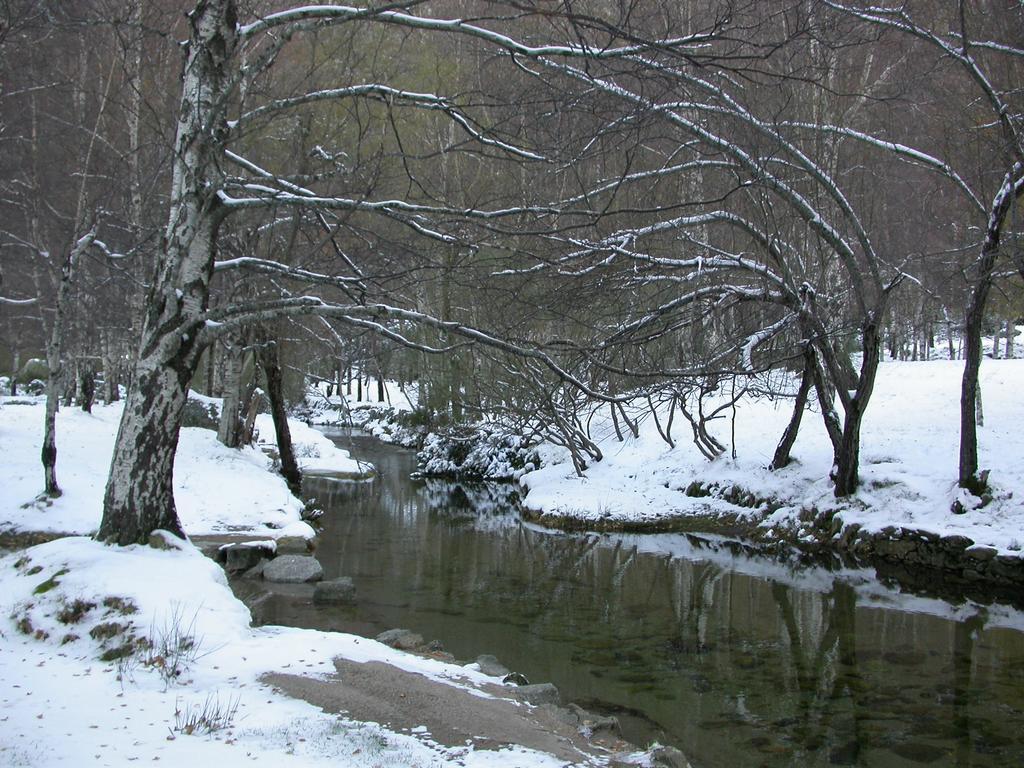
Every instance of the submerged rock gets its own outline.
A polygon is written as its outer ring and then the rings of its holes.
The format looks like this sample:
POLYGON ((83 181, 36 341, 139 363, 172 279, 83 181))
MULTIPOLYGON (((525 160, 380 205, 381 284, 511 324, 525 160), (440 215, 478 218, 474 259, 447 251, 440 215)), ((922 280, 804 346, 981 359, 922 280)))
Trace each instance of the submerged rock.
POLYGON ((259 561, 256 565, 243 573, 241 578, 254 580, 263 578, 263 572, 268 561, 265 559, 259 561))
POLYGON ((320 604, 351 604, 355 602, 356 592, 353 580, 349 577, 340 577, 335 579, 319 582, 314 589, 313 602, 320 604))
POLYGON ((282 555, 267 563, 262 574, 265 580, 278 583, 304 583, 320 581, 323 577, 323 570, 321 565, 314 557, 295 555, 282 555))
POLYGON ((691 766, 681 751, 671 746, 657 746, 650 751, 649 754, 652 764, 661 768, 691 768, 691 766))
POLYGON ((396 649, 409 651, 422 646, 424 641, 422 636, 409 630, 397 628, 383 632, 376 637, 377 641, 396 649))

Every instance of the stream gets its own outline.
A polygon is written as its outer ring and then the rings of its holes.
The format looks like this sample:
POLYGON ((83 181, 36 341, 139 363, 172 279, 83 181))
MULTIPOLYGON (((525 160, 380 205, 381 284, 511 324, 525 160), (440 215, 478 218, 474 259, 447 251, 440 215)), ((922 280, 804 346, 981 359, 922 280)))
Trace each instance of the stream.
POLYGON ((376 464, 381 476, 372 483, 339 482, 320 477, 307 477, 303 490, 325 510, 317 554, 327 577, 352 576, 358 593, 355 607, 313 606, 308 590, 280 590, 259 603, 257 621, 370 635, 399 626, 440 641, 456 658, 469 661, 486 652, 533 682, 554 682, 565 700, 620 718, 625 738, 642 746, 655 740, 681 748, 695 768, 742 768, 758 766, 1024 766, 1024 612, 999 604, 956 603, 904 594, 879 582, 873 571, 800 568, 715 538, 680 535, 592 535, 551 532, 520 521, 514 485, 411 480, 415 453, 362 436, 335 431, 326 433, 357 458, 376 464))

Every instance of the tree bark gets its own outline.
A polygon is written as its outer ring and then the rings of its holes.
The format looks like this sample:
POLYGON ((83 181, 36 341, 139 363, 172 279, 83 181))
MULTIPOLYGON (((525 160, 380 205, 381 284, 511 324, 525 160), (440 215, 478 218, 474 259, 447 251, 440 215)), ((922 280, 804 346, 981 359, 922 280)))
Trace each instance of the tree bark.
POLYGON ((269 400, 275 431, 280 463, 280 471, 292 493, 298 497, 301 493, 301 485, 302 477, 296 460, 290 435, 283 392, 283 384, 278 345, 273 340, 259 345, 257 354, 265 377, 267 388, 266 392, 269 400))
POLYGON ((61 381, 64 373, 62 355, 67 307, 70 299, 74 267, 78 260, 92 244, 95 238, 95 232, 91 231, 76 242, 73 248, 69 250, 62 264, 60 281, 58 285, 54 314, 46 350, 48 373, 46 388, 46 402, 44 414, 44 431, 41 457, 44 473, 44 495, 57 498, 61 493, 56 476, 57 451, 55 429, 55 420, 59 405, 61 381))
POLYGON ((226 359, 222 406, 218 428, 218 439, 221 443, 230 448, 238 448, 241 444, 242 423, 241 418, 241 391, 244 355, 244 347, 241 340, 225 345, 226 359))
POLYGON ((185 65, 172 172, 171 202, 160 262, 151 288, 133 378, 115 444, 98 539, 123 545, 147 542, 152 531, 162 528, 183 536, 173 497, 173 462, 188 389, 202 351, 198 340, 208 302, 217 231, 224 212, 217 196, 225 181, 219 160, 222 138, 226 136, 226 110, 232 71, 231 62, 237 43, 237 20, 234 0, 203 0, 189 16, 191 30, 185 65))
POLYGON ((1021 169, 1017 164, 1004 178, 1003 185, 992 202, 986 234, 978 264, 978 272, 965 312, 964 337, 963 341, 964 369, 961 386, 960 417, 959 485, 979 496, 986 490, 987 483, 978 472, 978 455, 976 413, 979 386, 978 379, 983 352, 982 337, 984 315, 1001 238, 1002 227, 1011 205, 1024 191, 1024 177, 1014 179, 1014 173, 1020 173, 1021 169))
POLYGON ((91 361, 86 360, 81 363, 78 369, 77 404, 84 412, 91 414, 91 410, 95 397, 95 373, 91 361))
POLYGON ((12 372, 10 378, 10 394, 12 397, 17 396, 17 378, 20 367, 20 347, 15 346, 12 355, 12 372))
POLYGON ((103 398, 106 405, 120 400, 119 383, 119 368, 115 343, 112 339, 112 334, 108 331, 104 331, 102 335, 102 359, 104 378, 103 398))
POLYGON ((802 419, 814 378, 813 369, 814 363, 811 351, 806 351, 805 356, 805 366, 802 374, 800 386, 795 399, 792 416, 776 449, 769 470, 775 470, 782 469, 791 462, 791 451, 797 437, 802 419))
POLYGON ((864 412, 872 393, 880 357, 881 341, 875 320, 869 320, 862 333, 862 342, 863 356, 857 389, 847 404, 839 450, 836 457, 835 496, 841 497, 853 494, 857 490, 859 483, 859 463, 860 433, 864 412))

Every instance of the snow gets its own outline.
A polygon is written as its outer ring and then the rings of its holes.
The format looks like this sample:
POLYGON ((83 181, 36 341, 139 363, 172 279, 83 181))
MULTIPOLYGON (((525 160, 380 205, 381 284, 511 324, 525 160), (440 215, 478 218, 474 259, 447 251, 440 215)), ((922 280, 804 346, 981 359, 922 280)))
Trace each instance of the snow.
MULTIPOLYGON (((104 486, 123 405, 94 405, 92 415, 75 408, 62 408, 57 414, 57 478, 64 495, 54 500, 35 501, 43 486, 39 458, 42 438, 43 398, 0 398, 0 443, 8 447, 0 474, 0 529, 88 534, 98 527, 104 486)), ((175 499, 181 523, 190 536, 232 532, 267 538, 314 535, 309 525, 301 520, 303 504, 288 491, 283 478, 269 471, 273 462, 258 448, 229 449, 218 442, 212 429, 182 428, 175 464, 175 499)), ((301 422, 290 420, 294 446, 301 466, 313 469, 357 473, 365 470, 343 450, 301 422)), ((271 417, 259 416, 257 423, 261 433, 273 437, 271 417)), ((219 401, 192 395, 192 399, 219 405, 219 401)))
MULTIPOLYGON (((333 672, 333 658, 383 662, 485 696, 476 686, 490 679, 476 671, 404 653, 353 635, 271 626, 252 628, 250 612, 232 593, 221 568, 187 541, 167 551, 144 546, 112 547, 75 535, 0 557, 0 764, 37 766, 122 765, 138 762, 232 768, 259 760, 282 766, 438 766, 455 764, 478 768, 543 768, 565 764, 551 756, 515 747, 498 750, 441 747, 426 733, 397 733, 377 724, 352 721, 280 694, 259 680, 270 671, 321 677, 333 672), (221 726, 210 732, 186 727, 204 712, 221 726), (121 649, 125 660, 111 659, 121 649)), ((0 398, 0 439, 6 450, 0 469, 0 530, 92 531, 98 522, 105 479, 121 407, 96 405, 92 415, 67 407, 57 414, 58 476, 65 494, 48 505, 33 502, 42 482, 38 459, 44 406, 41 398, 0 398)), ((219 444, 210 429, 182 429, 175 471, 175 495, 183 524, 188 533, 241 531, 263 539, 310 531, 299 517, 302 505, 290 495, 265 454, 254 448, 231 450, 219 444)), ((345 453, 300 422, 289 424, 305 466, 346 470, 356 465, 345 453)))
POLYGON ((143 546, 110 547, 86 538, 69 537, 0 558, 0 678, 6 683, 0 697, 0 763, 7 765, 124 765, 137 760, 172 765, 248 766, 255 759, 285 766, 436 766, 456 763, 469 766, 554 766, 562 763, 546 755, 515 748, 494 751, 444 748, 427 738, 392 732, 376 724, 352 722, 276 692, 258 679, 268 671, 320 676, 333 671, 332 659, 339 656, 358 662, 378 660, 444 683, 471 689, 488 678, 464 668, 395 651, 372 640, 342 634, 278 627, 251 628, 249 611, 232 594, 221 569, 188 543, 178 550, 162 551, 143 546), (180 675, 164 675, 145 650, 121 663, 99 661, 101 650, 122 644, 128 634, 150 639, 159 649, 175 632, 194 639, 196 648, 177 665, 180 675), (205 708, 215 710, 229 722, 213 733, 183 733, 186 719, 205 708), (92 630, 113 623, 127 628, 106 642, 92 638, 92 630), (66 614, 77 599, 92 605, 77 616, 66 614), (52 579, 57 585, 39 595, 39 587, 52 579))
POLYGON ((651 521, 689 514, 746 516, 766 527, 798 527, 800 510, 837 511, 846 525, 857 523, 870 532, 893 526, 906 526, 947 536, 962 535, 1005 554, 1020 555, 1024 535, 1024 430, 1024 402, 1019 395, 1019 382, 1024 380, 1024 360, 985 360, 980 373, 986 425, 978 431, 980 467, 990 468, 994 499, 988 505, 959 516, 950 511, 961 490, 956 486, 959 436, 959 389, 963 363, 939 360, 926 362, 885 362, 880 366, 875 391, 867 410, 862 431, 861 490, 850 500, 835 500, 828 477, 833 453, 817 412, 806 413, 794 450, 794 464, 773 473, 766 469, 791 413, 792 399, 745 396, 737 405, 735 425, 737 459, 731 459, 731 414, 711 423, 711 431, 727 448, 726 454, 712 462, 705 461, 690 442, 689 426, 677 416, 674 427, 675 449, 660 440, 651 418, 642 422, 639 438, 617 442, 611 424, 600 414, 591 427, 605 458, 577 477, 564 450, 547 445, 542 448, 543 467, 520 479, 529 492, 525 503, 534 510, 592 520, 651 521), (742 487, 758 497, 779 499, 784 505, 768 517, 764 509, 736 506, 720 499, 687 497, 683 492, 692 481, 742 487))
MULTIPOLYGON (((300 421, 289 419, 289 429, 296 458, 301 469, 310 471, 364 474, 373 469, 369 466, 350 457, 348 451, 338 447, 320 432, 300 421)), ((261 437, 260 444, 276 449, 273 420, 269 414, 259 414, 256 419, 256 428, 261 437)))

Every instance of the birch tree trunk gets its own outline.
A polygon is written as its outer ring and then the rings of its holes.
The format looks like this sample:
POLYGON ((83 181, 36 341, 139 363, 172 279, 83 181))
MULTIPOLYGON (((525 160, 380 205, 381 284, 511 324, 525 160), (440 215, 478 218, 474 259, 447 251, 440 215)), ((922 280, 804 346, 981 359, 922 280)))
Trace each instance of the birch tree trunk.
POLYGON ((119 386, 119 373, 117 345, 113 338, 113 332, 104 330, 101 339, 104 382, 103 400, 107 405, 120 399, 119 386))
POLYGON ((55 420, 59 405, 61 383, 64 374, 62 356, 65 327, 65 317, 70 296, 74 267, 81 256, 92 244, 96 232, 90 232, 76 242, 66 256, 62 265, 49 341, 46 348, 48 374, 46 386, 46 400, 44 416, 44 431, 41 457, 44 473, 44 495, 51 497, 59 497, 61 493, 56 476, 56 461, 57 457, 55 420))
POLYGON ((217 231, 224 212, 217 195, 224 182, 218 159, 226 128, 226 96, 230 88, 232 60, 237 43, 237 20, 234 0, 204 0, 188 15, 191 28, 175 143, 170 212, 159 264, 149 296, 132 382, 115 443, 98 539, 123 545, 146 542, 153 530, 164 529, 183 536, 173 497, 173 464, 188 388, 202 351, 198 341, 208 300, 217 231))
POLYGON ((240 339, 225 345, 226 357, 222 403, 218 431, 218 441, 230 448, 240 447, 242 430, 241 411, 241 391, 244 355, 244 344, 240 339))

